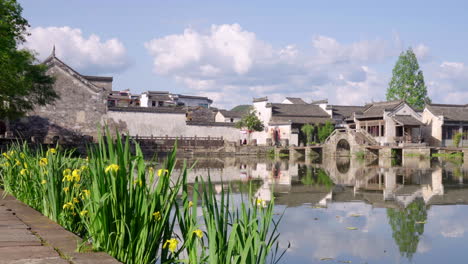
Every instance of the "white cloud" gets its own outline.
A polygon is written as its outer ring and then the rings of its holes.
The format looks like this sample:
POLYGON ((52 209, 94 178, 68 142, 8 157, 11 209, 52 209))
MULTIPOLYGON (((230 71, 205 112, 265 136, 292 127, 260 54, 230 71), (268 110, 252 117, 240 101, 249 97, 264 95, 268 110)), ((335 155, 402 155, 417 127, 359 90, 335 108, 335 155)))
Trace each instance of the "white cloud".
POLYGON ((466 89, 468 81, 468 67, 462 62, 454 62, 444 61, 439 64, 433 63, 427 66, 427 71, 424 72, 425 77, 428 88, 429 94, 433 101, 439 103, 447 103, 464 104, 468 103, 468 90, 466 89))
POLYGON ((347 45, 340 44, 336 39, 324 36, 316 36, 312 42, 313 47, 317 50, 318 56, 324 63, 332 63, 373 62, 379 62, 390 56, 396 55, 398 50, 394 45, 393 47, 386 41, 377 39, 372 41, 366 40, 357 42, 347 45))
POLYGON ((40 61, 50 55, 54 44, 56 48, 56 55, 62 60, 79 71, 89 74, 118 72, 126 69, 129 65, 129 60, 127 56, 125 47, 118 39, 114 38, 103 41, 99 36, 92 34, 88 37, 84 36, 82 31, 77 28, 66 27, 36 27, 31 29, 30 34, 27 39, 23 47, 37 51, 40 61))
POLYGON ((423 62, 427 60, 429 56, 429 51, 430 51, 429 47, 423 44, 418 44, 413 50, 418 60, 423 62))
MULTIPOLYGON (((343 43, 332 37, 320 35, 313 37, 309 48, 300 49, 294 44, 277 47, 258 38, 255 33, 247 31, 237 24, 213 25, 206 33, 189 28, 181 33, 154 38, 144 44, 153 59, 154 72, 174 79, 193 91, 185 91, 201 95, 210 95, 221 100, 215 100, 215 106, 228 108, 241 103, 250 103, 253 97, 269 96, 270 100, 281 101, 284 96, 293 96, 311 100, 328 98, 331 104, 361 104, 372 101, 384 100, 387 86, 391 76, 391 69, 383 71, 376 65, 395 60, 401 51, 401 41, 396 37, 386 40, 382 39, 364 40, 348 43, 343 43)), ((419 59, 427 59, 429 55, 429 46, 420 43, 414 50, 419 59)), ((437 80, 431 80, 434 85, 437 80)))

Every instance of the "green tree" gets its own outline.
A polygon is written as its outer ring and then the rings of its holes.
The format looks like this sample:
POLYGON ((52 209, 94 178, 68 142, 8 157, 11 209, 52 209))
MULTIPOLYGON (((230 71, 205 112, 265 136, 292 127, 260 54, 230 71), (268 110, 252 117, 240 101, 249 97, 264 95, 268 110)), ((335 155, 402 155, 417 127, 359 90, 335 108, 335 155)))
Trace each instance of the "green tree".
POLYGON ((317 132, 320 143, 323 143, 334 130, 335 128, 333 124, 329 121, 326 121, 324 125, 319 127, 317 132))
POLYGON ((265 128, 262 122, 257 116, 255 111, 250 111, 250 112, 242 117, 242 119, 235 124, 235 127, 241 129, 247 129, 247 130, 250 142, 250 134, 255 131, 261 131, 265 128))
POLYGON ((406 51, 401 53, 393 69, 393 76, 389 84, 386 95, 386 100, 405 100, 410 105, 418 109, 422 109, 426 102, 431 102, 427 94, 427 89, 424 80, 423 72, 420 70, 418 62, 413 50, 410 48, 406 51))
POLYGON ((301 131, 305 134, 306 138, 306 144, 311 144, 313 141, 313 134, 315 130, 315 127, 313 125, 309 124, 306 124, 301 127, 301 131))
POLYGON ((14 0, 0 0, 0 119, 8 118, 13 119, 22 116, 26 112, 33 109, 35 105, 44 105, 53 101, 58 97, 52 86, 55 80, 46 74, 47 69, 45 65, 38 64, 34 53, 24 49, 20 50, 19 46, 24 43, 29 25, 26 19, 21 16, 22 10, 21 6, 14 0))
POLYGON ((424 233, 424 225, 427 219, 427 212, 424 201, 421 199, 417 199, 405 208, 400 210, 391 208, 387 210, 387 216, 393 232, 393 237, 399 248, 400 254, 410 260, 416 251, 418 246, 420 236, 424 233))

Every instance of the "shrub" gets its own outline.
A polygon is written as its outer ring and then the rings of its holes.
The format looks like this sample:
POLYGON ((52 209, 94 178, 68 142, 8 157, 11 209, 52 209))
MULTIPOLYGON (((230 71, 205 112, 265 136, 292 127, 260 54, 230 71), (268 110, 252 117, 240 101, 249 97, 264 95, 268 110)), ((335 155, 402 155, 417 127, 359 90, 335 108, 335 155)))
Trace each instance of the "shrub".
POLYGON ((463 135, 462 133, 458 133, 454 135, 453 139, 453 143, 454 147, 459 147, 459 145, 462 139, 463 135))

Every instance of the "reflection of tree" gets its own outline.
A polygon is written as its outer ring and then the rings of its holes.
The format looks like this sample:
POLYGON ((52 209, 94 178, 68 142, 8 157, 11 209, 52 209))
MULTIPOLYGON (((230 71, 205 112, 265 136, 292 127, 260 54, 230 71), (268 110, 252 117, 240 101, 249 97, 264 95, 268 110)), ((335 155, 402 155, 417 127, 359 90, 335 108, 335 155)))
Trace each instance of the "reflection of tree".
POLYGON ((393 232, 393 237, 399 248, 400 254, 410 260, 415 252, 416 252, 420 237, 424 231, 424 225, 427 218, 427 213, 424 201, 421 199, 417 199, 404 209, 387 209, 387 216, 393 232))
POLYGON ((300 179, 303 184, 306 185, 323 185, 329 188, 333 186, 333 182, 331 179, 323 169, 311 168, 309 169, 307 168, 304 175, 300 179))

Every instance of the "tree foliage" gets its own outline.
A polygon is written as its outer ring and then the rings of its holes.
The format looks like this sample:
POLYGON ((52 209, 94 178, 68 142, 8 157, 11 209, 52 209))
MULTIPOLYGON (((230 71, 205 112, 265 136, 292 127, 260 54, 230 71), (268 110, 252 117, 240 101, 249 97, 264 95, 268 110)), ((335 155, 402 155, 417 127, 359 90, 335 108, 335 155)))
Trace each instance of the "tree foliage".
POLYGON ((323 143, 334 130, 335 128, 333 124, 329 121, 326 121, 324 125, 319 127, 317 132, 320 143, 323 143))
POLYGON ((46 74, 47 69, 45 65, 37 64, 37 60, 32 52, 27 50, 19 50, 18 48, 25 40, 27 34, 28 22, 21 16, 22 10, 21 6, 14 0, 0 0, 0 118, 16 118, 33 109, 35 105, 44 105, 58 98, 58 96, 53 89, 54 79, 46 74))
POLYGON ((250 132, 257 131, 262 131, 264 128, 264 126, 260 119, 257 116, 255 111, 252 111, 245 115, 244 115, 242 119, 235 124, 236 127, 240 129, 245 128, 250 132))
POLYGON ((393 76, 389 84, 386 95, 386 100, 405 100, 410 105, 418 109, 422 109, 426 102, 431 102, 427 94, 427 89, 424 80, 423 72, 420 70, 418 62, 413 50, 410 48, 406 51, 401 53, 393 69, 393 76))
POLYGON ((313 142, 313 134, 315 130, 315 127, 313 125, 309 124, 305 124, 301 127, 301 131, 305 134, 306 138, 306 143, 309 144, 313 142))

